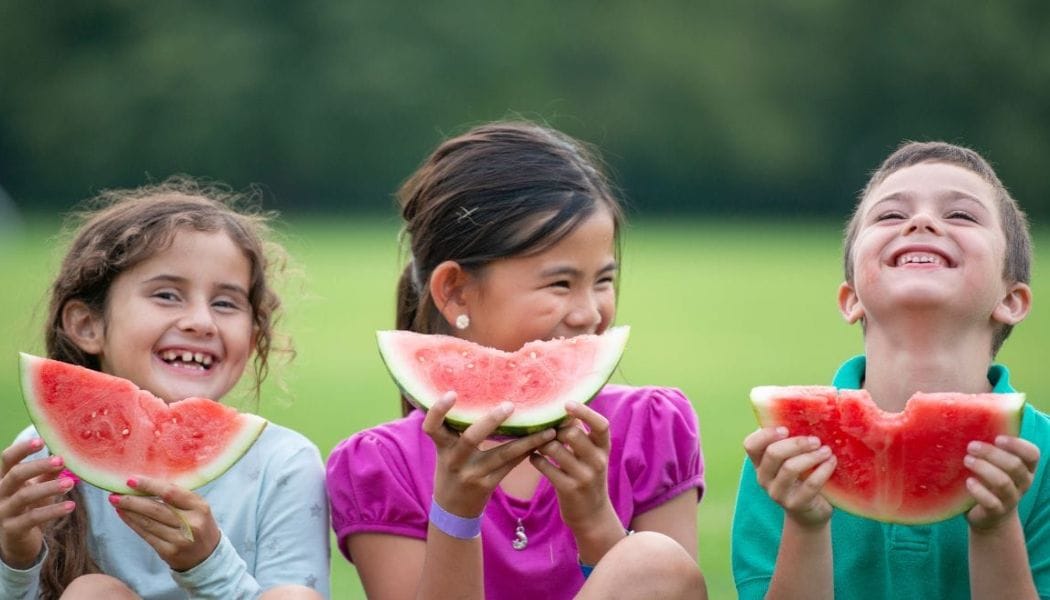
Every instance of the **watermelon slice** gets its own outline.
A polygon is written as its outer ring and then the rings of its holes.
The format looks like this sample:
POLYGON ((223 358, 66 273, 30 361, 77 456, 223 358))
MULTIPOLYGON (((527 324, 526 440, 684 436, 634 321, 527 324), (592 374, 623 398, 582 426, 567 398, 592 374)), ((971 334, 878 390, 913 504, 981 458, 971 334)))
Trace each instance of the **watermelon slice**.
POLYGON ((131 475, 151 476, 188 489, 194 489, 220 476, 246 452, 261 433, 268 421, 256 415, 244 413, 209 399, 192 398, 169 404, 124 379, 70 364, 21 353, 21 382, 24 401, 37 431, 53 454, 61 456, 70 470, 95 486, 122 494, 140 494, 125 484, 131 475))
POLYGON ((823 494, 831 504, 847 512, 884 522, 907 524, 924 524, 946 519, 967 511, 975 503, 965 487, 965 479, 973 474, 963 464, 967 446, 972 440, 993 443, 997 435, 1018 435, 1025 398, 1021 393, 1005 394, 917 393, 910 398, 903 413, 888 413, 877 407, 866 390, 837 390, 833 387, 807 386, 780 387, 766 386, 752 389, 751 399, 760 424, 765 427, 785 426, 791 436, 813 435, 831 448, 838 461, 834 473, 823 489, 823 494))
POLYGON ((377 335, 380 353, 394 380, 411 402, 426 411, 448 391, 456 391, 457 402, 446 418, 447 425, 461 431, 504 400, 514 402, 515 411, 496 432, 500 435, 521 436, 557 425, 567 416, 564 406, 567 401, 589 402, 604 385, 619 362, 629 334, 629 326, 612 327, 601 335, 585 335, 546 341, 531 341, 514 353, 486 347, 452 336, 422 334, 406 331, 379 331, 377 335))

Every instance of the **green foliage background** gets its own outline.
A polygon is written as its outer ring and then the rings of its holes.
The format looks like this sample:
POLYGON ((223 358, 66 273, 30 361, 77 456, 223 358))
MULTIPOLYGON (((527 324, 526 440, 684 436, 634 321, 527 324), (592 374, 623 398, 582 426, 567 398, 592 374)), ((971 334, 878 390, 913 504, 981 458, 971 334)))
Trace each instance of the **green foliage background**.
MULTIPOLYGON (((699 557, 714 599, 735 597, 729 567, 729 529, 742 455, 741 440, 756 425, 746 396, 752 385, 827 383, 841 360, 862 350, 860 331, 842 324, 834 298, 841 278, 837 224, 762 221, 640 221, 627 231, 618 322, 632 325, 632 338, 615 380, 632 383, 679 386, 690 397, 700 417, 708 490, 700 506, 699 557)), ((392 327, 394 283, 400 268, 394 219, 295 220, 282 231, 298 267, 283 285, 287 308, 283 331, 292 334, 299 354, 293 362, 275 373, 287 389, 268 384, 259 411, 269 418, 307 434, 326 455, 338 441, 359 430, 398 416, 397 394, 374 347, 374 330, 392 327)), ((25 236, 0 238, 4 290, 0 300, 0 440, 9 440, 28 422, 18 394, 16 350, 43 353, 39 322, 45 309, 46 289, 60 255, 52 223, 34 223, 25 236)), ((1050 410, 1050 376, 1045 369, 1045 338, 1050 316, 1040 305, 1050 294, 1050 282, 1038 268, 1050 255, 1050 231, 1041 228, 1035 237, 1040 252, 1033 286, 1037 309, 1007 343, 999 358, 1012 368, 1014 383, 1041 409, 1050 410)), ((334 598, 363 598, 353 568, 335 552, 333 559, 334 598)))
POLYGON ((25 206, 64 207, 100 188, 133 185, 178 171, 214 177, 241 187, 260 182, 285 211, 387 212, 390 194, 437 140, 470 124, 516 114, 541 119, 601 146, 632 201, 643 213, 812 214, 842 217, 869 170, 903 139, 940 138, 976 146, 998 165, 1003 178, 1033 215, 1050 213, 1050 180, 1043 176, 1050 131, 1050 5, 1039 0, 984 2, 980 0, 724 2, 606 0, 509 2, 462 0, 432 3, 304 0, 300 2, 70 2, 0 0, 0 184, 25 206))

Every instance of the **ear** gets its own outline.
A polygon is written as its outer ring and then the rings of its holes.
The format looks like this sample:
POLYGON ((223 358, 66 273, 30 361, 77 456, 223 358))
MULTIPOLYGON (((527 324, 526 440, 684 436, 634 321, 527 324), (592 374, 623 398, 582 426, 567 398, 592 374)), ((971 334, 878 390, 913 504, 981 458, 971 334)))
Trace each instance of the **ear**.
POLYGON ((105 327, 102 315, 97 314, 81 300, 74 299, 67 302, 62 310, 62 327, 67 336, 83 351, 88 354, 97 355, 101 354, 104 341, 105 327))
POLYGON ((853 286, 848 282, 844 282, 839 286, 838 297, 838 303, 840 312, 847 323, 853 324, 861 320, 865 315, 864 308, 859 299, 853 286))
POLYGON ((460 315, 468 314, 468 289, 473 279, 469 273, 455 261, 444 261, 433 270, 429 281, 429 290, 435 306, 453 330, 455 321, 460 315))
POLYGON ((1009 325, 1014 325, 1022 321, 1028 314, 1031 308, 1032 295, 1030 287, 1024 283, 1017 282, 1010 286, 1006 294, 996 306, 991 315, 992 320, 998 323, 1009 325))

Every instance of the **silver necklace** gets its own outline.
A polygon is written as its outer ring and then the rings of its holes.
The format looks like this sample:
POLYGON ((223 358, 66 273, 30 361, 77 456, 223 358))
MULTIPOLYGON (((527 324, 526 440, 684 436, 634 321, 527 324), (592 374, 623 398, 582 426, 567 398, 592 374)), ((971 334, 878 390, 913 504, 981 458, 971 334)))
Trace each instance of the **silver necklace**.
POLYGON ((528 539, 523 525, 522 518, 517 518, 517 525, 515 529, 514 539, 512 541, 512 546, 516 551, 524 550, 528 544, 528 539))

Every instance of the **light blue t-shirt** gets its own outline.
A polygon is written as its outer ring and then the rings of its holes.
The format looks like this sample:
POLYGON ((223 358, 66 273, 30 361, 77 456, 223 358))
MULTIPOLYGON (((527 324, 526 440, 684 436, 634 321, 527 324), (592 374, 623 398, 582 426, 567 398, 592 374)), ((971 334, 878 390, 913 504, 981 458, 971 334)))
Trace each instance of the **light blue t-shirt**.
MULTIPOLYGON (((329 515, 324 483, 324 469, 317 447, 304 436, 270 422, 250 450, 222 476, 194 491, 206 500, 223 534, 214 552, 198 566, 184 572, 173 572, 151 547, 120 520, 108 499, 109 492, 83 482, 79 483, 89 517, 88 548, 102 572, 122 580, 143 598, 150 600, 183 600, 189 598, 241 599, 254 598, 267 589, 282 584, 306 585, 329 597, 329 515)), ((28 570, 15 570, 0 562, 0 598, 7 600, 36 599, 43 556, 28 570)), ((31 426, 18 435, 19 440, 37 436, 31 426)), ((30 458, 46 455, 46 448, 30 458)))
MULTIPOLYGON (((835 599, 969 598, 968 523, 963 515, 929 525, 903 525, 882 523, 834 509, 831 522, 835 599)), ((745 459, 734 515, 732 535, 732 566, 739 598, 746 600, 765 597, 773 574, 783 526, 783 511, 758 484, 753 464, 745 459)), ((1040 447, 1041 454, 1032 485, 1022 498, 1018 508, 1036 589, 1043 600, 1050 599, 1050 478, 1048 474, 1050 455, 1050 418, 1026 403, 1024 411, 1020 436, 1040 447)), ((860 389, 865 369, 865 358, 860 356, 847 361, 836 374, 833 386, 844 389, 860 389)), ((988 378, 996 393, 1013 393, 1007 368, 995 364, 989 371, 988 378)))

